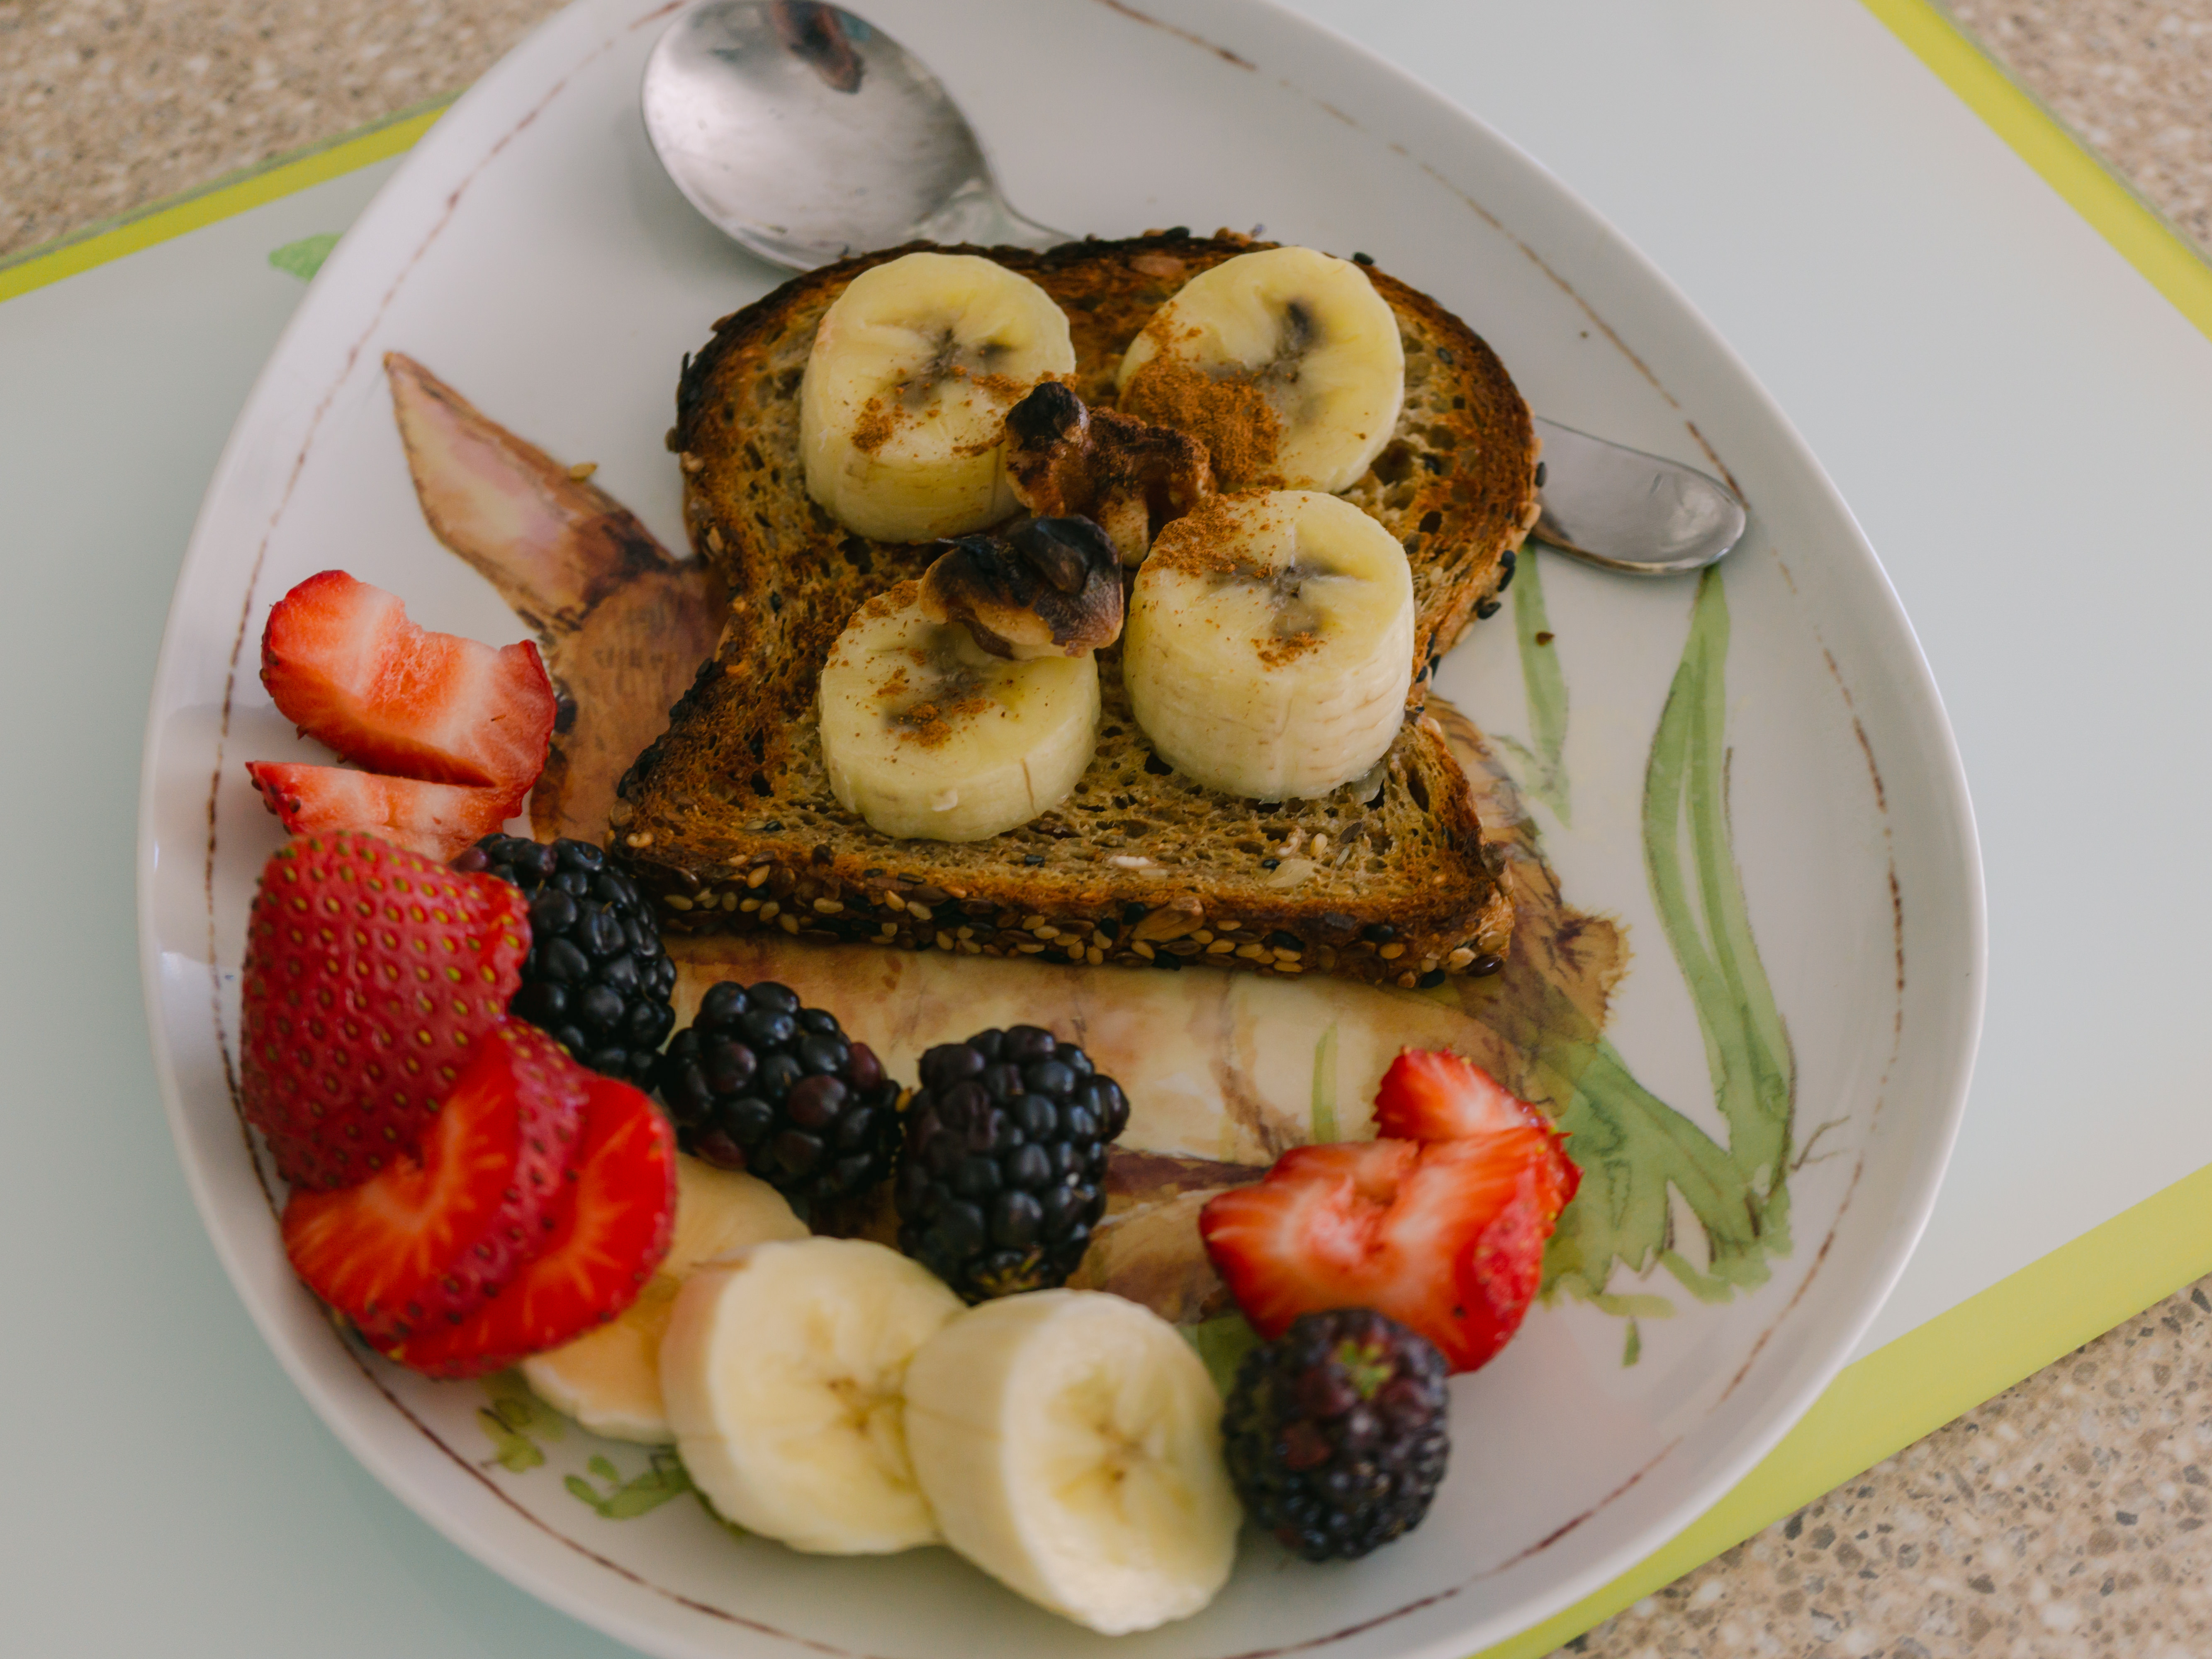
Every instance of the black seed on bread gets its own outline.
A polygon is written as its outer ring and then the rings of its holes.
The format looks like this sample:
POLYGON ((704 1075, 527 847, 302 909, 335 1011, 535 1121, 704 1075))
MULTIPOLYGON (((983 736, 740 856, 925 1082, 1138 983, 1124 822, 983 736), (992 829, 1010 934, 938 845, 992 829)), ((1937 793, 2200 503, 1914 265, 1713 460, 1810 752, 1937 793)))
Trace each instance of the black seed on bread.
MULTIPOLYGON (((1345 493, 1407 546, 1417 600, 1415 705, 1376 772, 1321 800, 1264 805, 1206 790, 1177 776, 1154 755, 1131 717, 1116 648, 1098 653, 1103 712, 1098 753, 1068 800, 1027 825, 977 843, 886 839, 836 805, 823 768, 815 718, 817 674, 832 643, 860 602, 924 570, 942 548, 876 543, 844 531, 806 495, 799 455, 799 386, 817 322, 846 283, 902 248, 811 271, 717 325, 714 341, 684 368, 670 443, 682 458, 691 538, 736 596, 720 648, 620 786, 613 836, 675 932, 775 928, 795 935, 960 951, 1178 967, 1192 961, 1291 975, 1316 970, 1411 988, 1433 974, 1464 972, 1503 952, 1512 918, 1459 767, 1418 705, 1429 663, 1491 596, 1534 514, 1534 445, 1525 406, 1489 348, 1436 303, 1371 269, 1369 276, 1400 317, 1407 358, 1406 414, 1371 471, 1345 493)), ((1072 244, 1044 252, 975 249, 1038 281, 1069 313, 1080 395, 1109 408, 1120 352, 1189 275, 1262 245, 1225 234, 1072 244)))

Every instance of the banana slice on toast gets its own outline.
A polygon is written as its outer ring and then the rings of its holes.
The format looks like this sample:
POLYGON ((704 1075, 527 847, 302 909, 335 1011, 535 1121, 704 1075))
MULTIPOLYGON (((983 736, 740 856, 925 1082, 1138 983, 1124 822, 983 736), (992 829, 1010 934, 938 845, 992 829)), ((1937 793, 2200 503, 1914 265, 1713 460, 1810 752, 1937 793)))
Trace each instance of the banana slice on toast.
POLYGON ((961 622, 935 620, 925 607, 921 583, 908 580, 863 605, 832 647, 819 680, 819 730, 826 778, 837 803, 882 835, 951 842, 979 841, 1027 822, 1066 798, 1088 765, 1096 747, 1103 701, 1093 655, 1048 654, 1023 660, 992 654, 961 622))
POLYGON ((1319 491, 1285 491, 1218 499, 1164 529, 1136 578, 1126 630, 1122 670, 1135 718, 1162 757, 1177 771, 1213 789, 1259 800, 1316 798, 1369 772, 1389 750, 1398 733, 1411 681, 1414 603, 1406 556, 1389 534, 1355 506, 1319 491))
POLYGON ((1004 519, 1018 508, 1002 458, 1005 416, 1042 378, 1072 372, 1075 360, 1066 314, 1036 283, 987 258, 921 252, 872 268, 854 278, 823 316, 808 356, 800 390, 800 447, 806 487, 812 497, 848 529, 883 542, 909 543, 965 533, 1004 519))
POLYGON ((1192 277, 1163 306, 1128 348, 1117 371, 1120 410, 1141 420, 1191 432, 1207 445, 1214 473, 1225 491, 1267 488, 1342 491, 1359 479, 1392 435, 1405 394, 1405 360, 1397 318, 1358 266, 1310 249, 1285 246, 1234 257, 1192 277))

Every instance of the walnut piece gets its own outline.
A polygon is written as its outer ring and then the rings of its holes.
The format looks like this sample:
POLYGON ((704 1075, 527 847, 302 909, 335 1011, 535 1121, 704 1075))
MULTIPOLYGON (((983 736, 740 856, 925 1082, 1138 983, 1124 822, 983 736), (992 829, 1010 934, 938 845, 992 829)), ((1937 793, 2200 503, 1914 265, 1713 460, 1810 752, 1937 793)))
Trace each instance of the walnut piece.
POLYGON ((1118 553, 1100 526, 1083 516, 1063 516, 1028 520, 999 535, 973 535, 955 539, 921 577, 919 604, 925 615, 939 623, 963 623, 981 648, 1004 659, 1025 659, 1053 655, 1080 656, 1116 640, 1123 623, 1123 591, 1118 553))
POLYGON ((1079 514, 1102 526, 1126 566, 1139 564, 1162 526, 1188 513, 1215 492, 1212 471, 1204 443, 1185 433, 1154 425, 1107 410, 1090 410, 1073 390, 1060 381, 1047 380, 1012 408, 1006 416, 1006 459, 1008 478, 1017 499, 1040 520, 1079 514))

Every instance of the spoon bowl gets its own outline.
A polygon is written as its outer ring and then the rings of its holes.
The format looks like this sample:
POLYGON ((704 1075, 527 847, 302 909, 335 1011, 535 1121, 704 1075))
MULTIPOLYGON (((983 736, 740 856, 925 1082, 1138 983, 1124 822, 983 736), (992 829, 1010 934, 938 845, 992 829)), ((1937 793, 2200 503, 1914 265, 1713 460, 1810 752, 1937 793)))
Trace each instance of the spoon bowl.
POLYGON ((836 7, 792 0, 709 0, 686 11, 663 34, 647 60, 641 100, 647 132, 668 174, 699 212, 742 246, 779 266, 804 270, 855 252, 921 240, 1042 247, 1072 238, 1018 216, 1004 201, 971 125, 929 69, 887 34, 836 7))
POLYGON ((1532 423, 1543 446, 1539 480, 1542 514, 1532 536, 1545 544, 1602 568, 1639 576, 1691 573, 1718 560, 1742 537, 1747 524, 1747 508, 1733 491, 1695 469, 1536 417, 1532 423))

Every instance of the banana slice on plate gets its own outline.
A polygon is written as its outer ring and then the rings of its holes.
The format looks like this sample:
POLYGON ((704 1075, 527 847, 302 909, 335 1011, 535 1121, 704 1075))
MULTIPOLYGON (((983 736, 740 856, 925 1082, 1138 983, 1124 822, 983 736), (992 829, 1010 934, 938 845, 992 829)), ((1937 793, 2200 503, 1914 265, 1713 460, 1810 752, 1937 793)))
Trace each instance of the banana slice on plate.
POLYGON ((801 453, 809 494, 848 529, 884 542, 918 542, 979 529, 1017 510, 1002 458, 1005 413, 1045 376, 1071 373, 1075 360, 1066 317, 1039 285, 986 258, 915 252, 856 276, 827 310, 817 328, 800 388, 801 453))
POLYGON ((1224 490, 1280 488, 1341 491, 1360 477, 1391 436, 1404 398, 1404 358, 1396 316, 1358 266, 1305 247, 1286 246, 1239 255, 1194 276, 1164 304, 1128 348, 1116 373, 1120 409, 1139 419, 1191 432, 1207 444, 1216 477, 1224 490))
POLYGON ((909 580, 864 604, 833 646, 819 682, 819 727, 828 780, 837 801, 884 835, 951 842, 977 841, 1019 825, 1055 805, 1073 788, 1095 750, 1102 702, 1093 656, 1053 654, 1020 661, 992 655, 960 622, 936 622, 923 610, 920 585, 909 580))
POLYGON ((1404 550, 1372 518, 1339 497, 1307 490, 1219 498, 1164 529, 1137 575, 1125 629, 1123 672, 1136 720, 1161 757, 1177 771, 1209 787, 1256 799, 1314 799, 1367 773, 1388 753, 1401 722, 1411 682, 1415 600, 1404 550))
POLYGON ((908 1457, 902 1388, 911 1358, 926 1340, 963 1309, 959 1298, 923 1267, 886 1247, 865 1241, 816 1237, 759 1245, 737 1261, 700 1267, 680 1291, 660 1355, 661 1375, 679 1454, 693 1482, 722 1516, 753 1531, 812 1553, 886 1553, 936 1541, 939 1534, 908 1457))
POLYGON ((1106 1292, 1055 1290, 990 1301, 960 1315, 925 1343, 907 1370, 907 1425, 915 1468, 949 1544, 993 1576, 1037 1603, 1108 1635, 1142 1630, 1200 1611, 1222 1587, 1232 1568, 1241 1513, 1222 1460, 1219 1396, 1201 1360, 1176 1329, 1141 1306, 1106 1292))
POLYGON ((571 1343, 522 1361, 521 1370, 532 1392, 587 1430, 611 1437, 659 1445, 674 1442, 660 1383, 659 1353, 682 1283, 699 1264, 767 1241, 804 1239, 810 1233, 781 1194, 757 1176, 717 1169, 687 1156, 677 1158, 678 1200, 674 1236, 668 1255, 635 1303, 617 1318, 571 1343))

